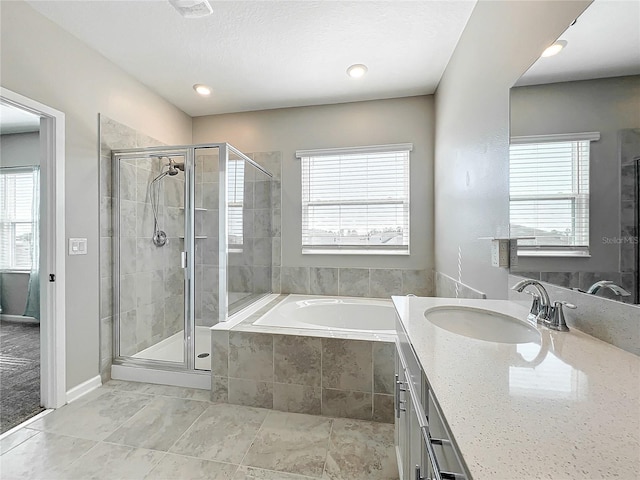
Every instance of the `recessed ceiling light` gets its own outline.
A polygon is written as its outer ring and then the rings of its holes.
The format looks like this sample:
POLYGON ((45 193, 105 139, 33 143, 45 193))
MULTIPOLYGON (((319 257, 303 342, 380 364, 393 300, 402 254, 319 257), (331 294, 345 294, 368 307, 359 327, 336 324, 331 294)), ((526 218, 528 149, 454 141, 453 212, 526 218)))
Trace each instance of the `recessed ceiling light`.
POLYGON ((197 84, 193 85, 193 88, 199 95, 204 96, 209 96, 211 93, 211 88, 206 85, 200 84, 197 84))
POLYGON ((368 68, 363 64, 354 64, 347 69, 347 73, 350 77, 355 78, 360 78, 366 74, 368 70, 368 68))
POLYGON ((565 48, 568 42, 564 40, 559 40, 549 47, 545 49, 541 56, 544 57, 549 57, 553 56, 557 54, 564 48, 565 48))

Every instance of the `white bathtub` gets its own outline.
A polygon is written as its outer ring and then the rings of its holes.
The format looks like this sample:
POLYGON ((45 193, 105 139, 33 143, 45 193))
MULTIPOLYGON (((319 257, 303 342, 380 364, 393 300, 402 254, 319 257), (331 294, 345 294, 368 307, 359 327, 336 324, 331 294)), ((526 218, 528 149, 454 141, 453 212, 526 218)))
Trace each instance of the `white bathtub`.
POLYGON ((330 332, 363 332, 386 335, 395 335, 395 313, 393 305, 390 300, 363 298, 290 295, 252 324, 256 326, 318 330, 330 332))

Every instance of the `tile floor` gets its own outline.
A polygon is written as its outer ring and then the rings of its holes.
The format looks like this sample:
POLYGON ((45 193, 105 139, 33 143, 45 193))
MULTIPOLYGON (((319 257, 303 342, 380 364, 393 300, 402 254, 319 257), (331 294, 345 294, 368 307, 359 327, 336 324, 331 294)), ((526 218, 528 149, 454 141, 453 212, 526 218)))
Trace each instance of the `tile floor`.
POLYGON ((389 480, 398 478, 393 441, 393 425, 356 420, 290 413, 211 402, 208 391, 148 384, 111 381, 99 389, 19 430, 0 442, 0 477, 4 480, 53 479, 145 479, 306 480, 321 478, 327 480, 389 480))

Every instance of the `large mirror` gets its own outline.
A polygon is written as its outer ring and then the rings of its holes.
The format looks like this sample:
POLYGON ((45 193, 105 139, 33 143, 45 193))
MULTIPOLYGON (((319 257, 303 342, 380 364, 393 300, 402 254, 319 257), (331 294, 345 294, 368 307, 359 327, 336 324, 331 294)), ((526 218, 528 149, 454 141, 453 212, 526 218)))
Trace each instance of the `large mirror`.
POLYGON ((511 117, 510 176, 510 236, 518 238, 518 258, 511 266, 511 273, 629 303, 640 303, 638 226, 640 222, 639 195, 640 157, 640 1, 595 0, 558 40, 551 51, 546 51, 519 80, 510 92, 511 117))

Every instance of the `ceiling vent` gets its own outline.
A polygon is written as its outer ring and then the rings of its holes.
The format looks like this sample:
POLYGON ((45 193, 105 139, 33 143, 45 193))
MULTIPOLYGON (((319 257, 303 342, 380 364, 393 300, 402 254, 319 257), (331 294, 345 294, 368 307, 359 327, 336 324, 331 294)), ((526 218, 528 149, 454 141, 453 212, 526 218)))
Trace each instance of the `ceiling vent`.
POLYGON ((169 2, 184 18, 198 18, 207 16, 213 13, 213 9, 207 0, 169 0, 169 2))

